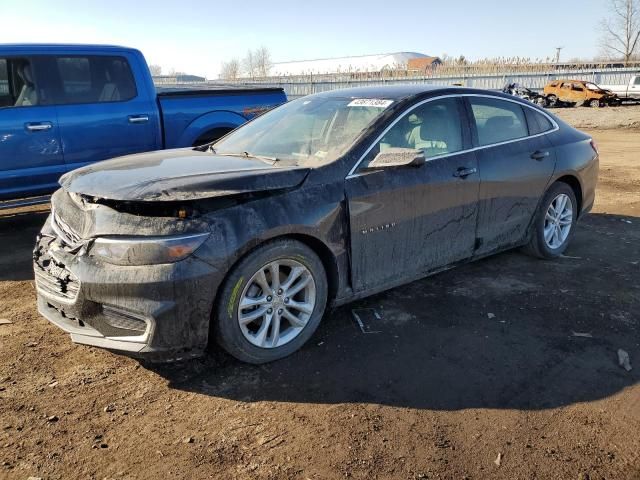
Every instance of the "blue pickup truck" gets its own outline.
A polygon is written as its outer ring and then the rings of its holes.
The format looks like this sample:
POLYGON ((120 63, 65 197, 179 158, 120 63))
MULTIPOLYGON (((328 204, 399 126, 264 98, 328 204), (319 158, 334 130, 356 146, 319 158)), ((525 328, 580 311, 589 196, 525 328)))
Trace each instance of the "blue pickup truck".
POLYGON ((286 101, 284 90, 277 88, 249 88, 215 87, 203 89, 156 89, 143 55, 136 49, 101 45, 0 45, 0 201, 46 194, 57 188, 57 180, 63 173, 93 162, 128 154, 168 148, 189 147, 213 141, 257 115, 286 101))

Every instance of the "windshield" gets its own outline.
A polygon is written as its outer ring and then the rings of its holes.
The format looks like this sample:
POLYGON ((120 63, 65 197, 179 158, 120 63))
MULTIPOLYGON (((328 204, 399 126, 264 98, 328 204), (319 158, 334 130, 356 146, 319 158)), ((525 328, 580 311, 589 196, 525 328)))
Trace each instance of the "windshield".
POLYGON ((597 85, 593 83, 586 83, 585 85, 588 89, 593 90, 600 90, 601 88, 597 85))
POLYGON ((346 152, 362 131, 380 116, 393 102, 389 100, 374 99, 328 98, 321 97, 307 97, 292 101, 256 119, 228 135, 212 146, 217 154, 244 154, 248 156, 263 157, 280 160, 297 165, 311 165, 316 166, 333 162, 346 152))

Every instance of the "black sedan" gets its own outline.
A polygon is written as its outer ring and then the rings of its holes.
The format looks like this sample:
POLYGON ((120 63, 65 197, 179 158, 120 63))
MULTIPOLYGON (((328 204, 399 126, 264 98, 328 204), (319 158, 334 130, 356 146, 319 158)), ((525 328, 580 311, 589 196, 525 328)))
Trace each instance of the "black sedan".
POLYGON ((598 172, 598 154, 594 141, 534 104, 500 93, 472 89, 415 85, 341 90, 304 97, 272 110, 209 146, 128 156, 84 167, 66 174, 52 200, 52 212, 36 242, 34 262, 39 312, 71 335, 73 341, 158 359, 176 359, 202 354, 213 341, 240 360, 260 364, 294 353, 312 336, 328 308, 424 277, 458 264, 517 247, 544 259, 559 257, 567 248, 579 218, 592 208, 598 172))

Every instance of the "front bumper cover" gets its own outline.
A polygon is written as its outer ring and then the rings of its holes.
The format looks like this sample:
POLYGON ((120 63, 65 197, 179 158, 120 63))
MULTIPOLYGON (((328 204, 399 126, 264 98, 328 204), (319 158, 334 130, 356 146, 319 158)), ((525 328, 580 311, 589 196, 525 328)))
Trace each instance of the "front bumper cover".
POLYGON ((168 360, 200 356, 207 346, 211 310, 220 275, 213 267, 193 256, 176 263, 144 266, 118 266, 101 262, 87 254, 84 248, 70 252, 52 230, 48 219, 37 242, 34 252, 34 264, 39 312, 51 322, 69 334, 73 342, 121 352, 136 356, 168 360))

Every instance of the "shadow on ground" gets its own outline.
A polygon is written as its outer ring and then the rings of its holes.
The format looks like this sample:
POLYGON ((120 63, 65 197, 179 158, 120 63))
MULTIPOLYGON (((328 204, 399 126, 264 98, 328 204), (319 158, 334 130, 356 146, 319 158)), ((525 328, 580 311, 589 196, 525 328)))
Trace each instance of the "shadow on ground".
MULTIPOLYGON (((285 360, 262 366, 244 365, 218 351, 204 359, 182 364, 148 367, 166 378, 173 388, 234 400, 321 403, 368 402, 402 407, 449 410, 480 407, 494 408, 543 409, 605 398, 639 381, 640 377, 640 218, 601 214, 588 216, 580 225, 566 257, 555 261, 540 261, 512 251, 409 284, 329 313, 308 346, 285 360), (353 320, 351 310, 355 308, 373 308, 382 318, 371 321, 370 328, 379 333, 363 333, 353 320), (620 347, 630 353, 635 369, 628 373, 617 365, 616 352, 620 347)), ((46 212, 0 216, 0 281, 32 279, 31 252, 36 235, 46 218, 46 212)))
POLYGON ((329 313, 308 346, 289 358, 263 366, 244 365, 217 351, 204 359, 177 365, 147 366, 167 378, 173 388, 241 401, 264 401, 322 403, 367 402, 401 407, 448 410, 471 408, 544 409, 605 398, 640 380, 640 265, 640 218, 595 214, 583 221, 565 258, 544 262, 513 251, 404 286, 329 313), (352 308, 374 308, 382 319, 372 321, 371 328, 379 333, 364 334, 352 319, 352 308), (617 349, 626 349, 637 367, 628 373, 617 364, 617 349))
POLYGON ((32 258, 32 253, 35 242, 36 236, 42 227, 48 215, 48 212, 32 212, 28 211, 23 213, 0 214, 0 258, 0 281, 20 281, 33 279, 32 258))

